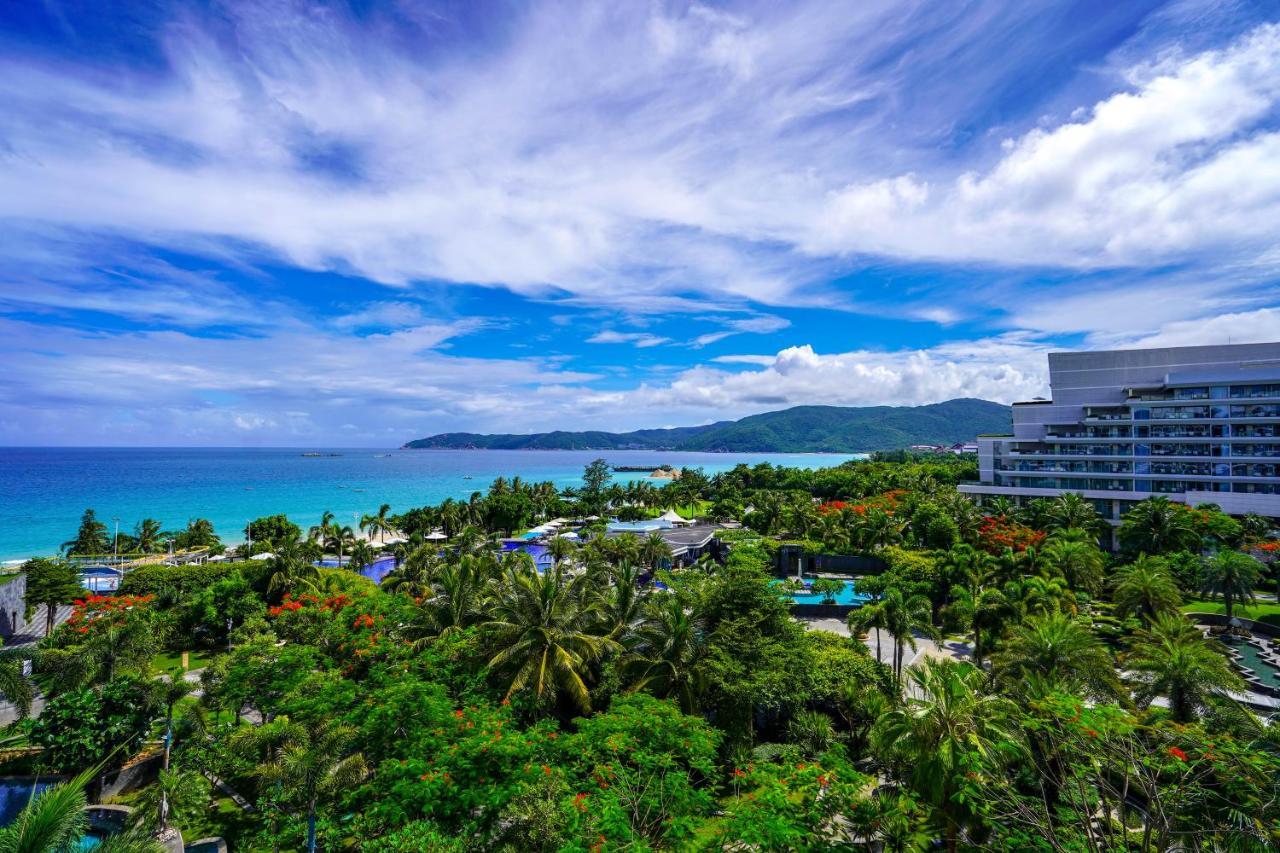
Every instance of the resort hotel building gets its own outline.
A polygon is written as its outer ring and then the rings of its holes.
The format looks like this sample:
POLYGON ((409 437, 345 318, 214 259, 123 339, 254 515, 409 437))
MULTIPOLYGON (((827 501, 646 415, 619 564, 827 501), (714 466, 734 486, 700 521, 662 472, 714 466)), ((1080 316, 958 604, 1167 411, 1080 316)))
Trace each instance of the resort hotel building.
POLYGON ((1158 495, 1193 505, 1213 502, 1233 516, 1251 512, 1280 518, 1280 343, 1265 343, 1049 354, 1051 398, 1013 404, 1013 434, 978 438, 980 483, 960 485, 961 492, 985 498, 1005 495, 1019 503, 1074 491, 1091 500, 1102 516, 1115 525, 1135 502, 1158 495))

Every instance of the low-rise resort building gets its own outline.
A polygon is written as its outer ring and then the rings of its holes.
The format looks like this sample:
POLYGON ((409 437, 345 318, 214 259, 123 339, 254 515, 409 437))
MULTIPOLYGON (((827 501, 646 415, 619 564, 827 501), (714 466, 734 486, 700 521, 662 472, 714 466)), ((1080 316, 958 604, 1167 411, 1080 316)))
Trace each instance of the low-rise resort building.
POLYGON ((1115 525, 1135 502, 1157 495, 1192 505, 1214 503, 1227 513, 1280 517, 1280 343, 1265 343, 1049 354, 1051 398, 1013 404, 1013 434, 978 438, 980 483, 960 486, 961 491, 983 499, 1006 495, 1020 505, 1032 499, 1074 491, 1091 500, 1102 516, 1115 525))

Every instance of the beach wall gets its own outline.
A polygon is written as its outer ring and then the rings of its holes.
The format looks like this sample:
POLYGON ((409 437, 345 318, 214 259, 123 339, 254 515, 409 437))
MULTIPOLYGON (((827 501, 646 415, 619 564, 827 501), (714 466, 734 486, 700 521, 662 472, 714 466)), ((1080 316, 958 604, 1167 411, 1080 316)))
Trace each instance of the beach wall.
POLYGON ((24 619, 26 574, 19 574, 0 586, 0 637, 7 640, 16 635, 34 634, 38 636, 43 636, 43 620, 45 615, 42 607, 33 613, 31 622, 24 619))

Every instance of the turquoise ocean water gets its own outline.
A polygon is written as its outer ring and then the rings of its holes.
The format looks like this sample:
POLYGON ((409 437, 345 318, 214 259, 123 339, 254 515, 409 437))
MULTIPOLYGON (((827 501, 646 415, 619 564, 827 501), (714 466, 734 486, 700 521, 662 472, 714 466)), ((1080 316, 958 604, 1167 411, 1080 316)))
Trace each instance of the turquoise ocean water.
MULTIPOLYGON (((82 510, 92 507, 111 530, 118 517, 121 531, 131 531, 144 516, 158 518, 167 529, 184 526, 189 518, 208 517, 226 542, 237 542, 248 519, 283 512, 304 528, 317 522, 326 509, 346 524, 386 502, 396 512, 453 497, 465 500, 473 491, 484 491, 496 476, 519 476, 528 481, 550 480, 561 486, 578 483, 585 464, 601 456, 614 465, 658 465, 701 467, 709 474, 760 461, 809 468, 834 466, 855 456, 827 454, 731 454, 646 451, 462 451, 446 450, 147 448, 0 448, 0 561, 54 553, 61 543, 73 537, 82 510), (337 456, 303 457, 304 451, 338 454, 337 456)), ((614 474, 617 480, 643 478, 644 474, 614 474)))

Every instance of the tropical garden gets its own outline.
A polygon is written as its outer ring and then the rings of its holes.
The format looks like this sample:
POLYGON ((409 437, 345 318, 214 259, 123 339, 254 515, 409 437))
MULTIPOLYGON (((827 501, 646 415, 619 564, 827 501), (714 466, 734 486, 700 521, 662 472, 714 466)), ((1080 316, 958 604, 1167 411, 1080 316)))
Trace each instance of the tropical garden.
MULTIPOLYGON (((13 658, 3 660, 0 691, 26 713, 7 730, 6 773, 50 774, 70 781, 49 789, 0 834, 0 849, 60 850, 79 833, 85 804, 105 797, 132 807, 134 830, 113 843, 143 847, 176 826, 187 839, 222 835, 234 850, 502 851, 709 850, 1271 850, 1280 845, 1280 727, 1240 700, 1246 686, 1222 648, 1183 611, 1234 614, 1272 599, 1277 582, 1271 523, 1154 499, 1137 504, 1122 521, 1116 554, 1097 547, 1107 523, 1080 497, 978 506, 954 488, 977 474, 972 459, 893 454, 816 471, 760 465, 708 476, 691 469, 666 486, 615 483, 597 464, 573 490, 500 478, 486 493, 395 513, 384 506, 362 518, 363 539, 328 517, 307 531, 280 515, 252 521, 235 559, 201 565, 147 566, 128 572, 116 594, 84 597, 57 559, 27 566, 32 612, 74 601, 72 613, 30 652, 30 677, 13 658), (497 539, 552 517, 646 517, 669 507, 732 525, 720 532, 716 556, 679 565, 660 536, 602 536, 603 520, 548 542, 549 567, 496 547, 497 539), (780 553, 861 556, 878 568, 856 582, 872 598, 836 625, 797 619, 781 577, 780 553), (379 551, 396 554, 396 568, 377 586, 354 570, 379 551), (116 780, 144 755, 155 769, 144 786, 117 792, 116 780), (347 558, 337 569, 315 565, 325 553, 347 558)), ((66 550, 101 554, 104 533, 90 517, 66 550)))

